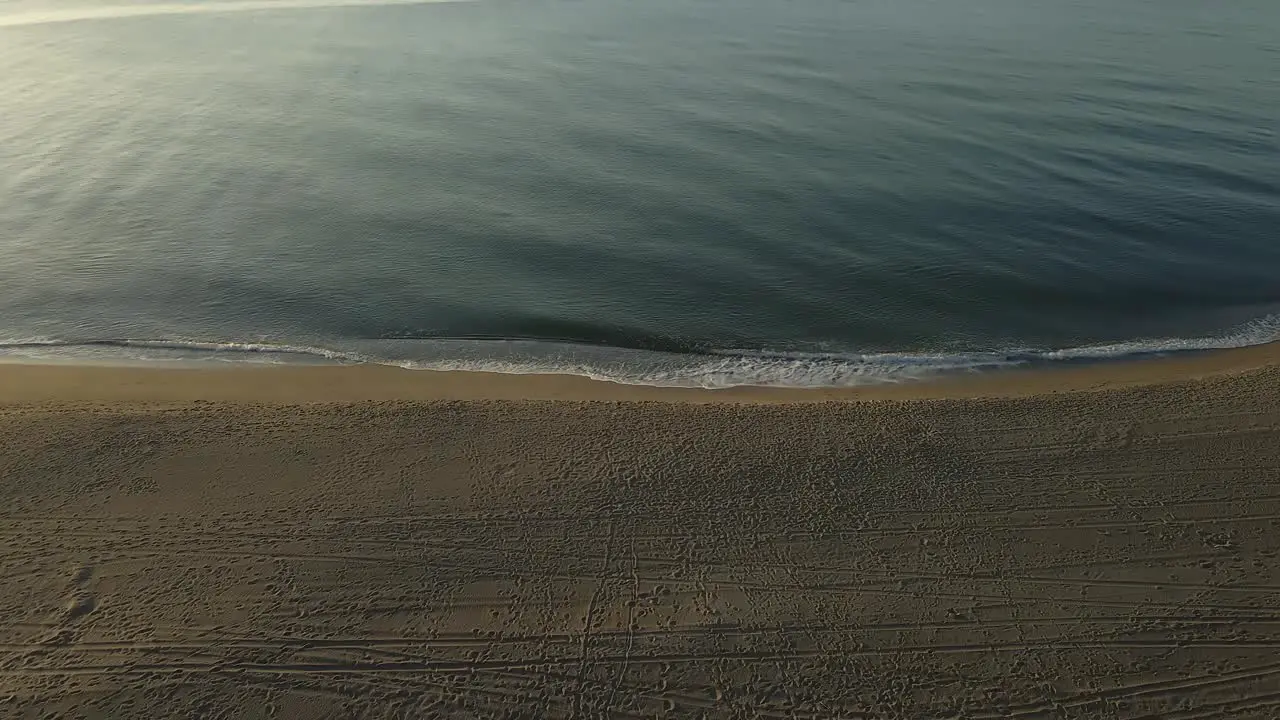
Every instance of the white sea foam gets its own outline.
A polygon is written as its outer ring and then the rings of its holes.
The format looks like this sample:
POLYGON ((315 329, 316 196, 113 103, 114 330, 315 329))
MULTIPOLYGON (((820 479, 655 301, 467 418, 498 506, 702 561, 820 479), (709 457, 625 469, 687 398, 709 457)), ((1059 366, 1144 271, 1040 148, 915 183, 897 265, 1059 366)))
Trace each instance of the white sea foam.
POLYGON ((159 362, 204 362, 382 364, 410 369, 476 371, 510 374, 569 374, 627 384, 679 387, 721 388, 739 386, 808 387, 836 387, 905 382, 948 374, 980 372, 1067 362, 1096 362, 1253 345, 1280 340, 1280 315, 1269 315, 1217 336, 1151 339, 1059 349, 1014 349, 986 352, 948 353, 829 353, 722 350, 704 354, 682 354, 522 340, 478 340, 456 339, 362 341, 342 348, 340 343, 217 342, 179 339, 151 340, 68 341, 55 338, 17 338, 0 344, 0 359, 21 362, 60 362, 148 364, 159 362))
POLYGON ((1140 340, 1128 342, 1094 345, 1044 352, 1043 357, 1047 360, 1092 359, 1122 358, 1135 355, 1156 354, 1242 347, 1280 340, 1280 314, 1274 314, 1250 321, 1221 335, 1195 338, 1173 338, 1140 340))

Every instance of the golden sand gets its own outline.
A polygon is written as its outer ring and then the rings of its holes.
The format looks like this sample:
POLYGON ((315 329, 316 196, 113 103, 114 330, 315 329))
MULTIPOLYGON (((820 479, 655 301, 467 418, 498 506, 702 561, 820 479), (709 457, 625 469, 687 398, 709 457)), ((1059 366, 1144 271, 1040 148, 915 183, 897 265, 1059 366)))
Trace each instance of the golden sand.
POLYGON ((998 718, 1277 717, 1280 708, 1280 370, 1274 345, 1181 358, 855 390, 674 390, 624 386, 575 378, 417 372, 368 367, 278 367, 213 370, 0 365, 0 716, 7 717, 557 717, 998 718))

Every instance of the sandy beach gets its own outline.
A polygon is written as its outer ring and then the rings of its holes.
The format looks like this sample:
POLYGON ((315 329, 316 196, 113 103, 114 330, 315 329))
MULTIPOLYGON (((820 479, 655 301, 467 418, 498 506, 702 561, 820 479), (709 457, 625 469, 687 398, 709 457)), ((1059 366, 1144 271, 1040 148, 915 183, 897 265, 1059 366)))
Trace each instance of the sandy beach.
POLYGON ((0 717, 1003 718, 1275 718, 1280 709, 1280 349, 1273 345, 1170 359, 980 376, 862 390, 680 390, 631 387, 574 378, 416 372, 370 367, 175 369, 0 365, 0 717))

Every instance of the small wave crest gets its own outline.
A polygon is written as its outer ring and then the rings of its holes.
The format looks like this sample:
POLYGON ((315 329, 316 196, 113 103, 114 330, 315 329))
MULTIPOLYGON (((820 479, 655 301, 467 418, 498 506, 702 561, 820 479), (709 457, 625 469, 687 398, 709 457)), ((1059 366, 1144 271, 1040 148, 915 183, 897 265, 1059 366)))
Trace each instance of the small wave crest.
POLYGON ((320 347, 267 342, 223 342, 184 340, 109 339, 99 340, 71 340, 38 337, 0 341, 0 358, 17 361, 104 362, 112 364, 146 364, 152 362, 191 362, 214 361, 278 364, 283 363, 343 363, 348 364, 377 363, 377 358, 364 358, 352 353, 320 347))
POLYGON ((1193 338, 1166 338, 1055 349, 1015 349, 996 351, 940 353, 824 353, 735 349, 714 350, 703 353, 679 353, 531 340, 422 339, 380 340, 295 344, 266 341, 231 342, 173 339, 122 339, 77 341, 52 338, 29 338, 0 342, 0 359, 19 362, 56 362, 125 364, 231 362, 282 364, 382 364, 417 370, 472 371, 511 374, 571 374, 620 383, 672 387, 722 388, 740 386, 800 387, 839 387, 906 382, 947 375, 1066 363, 1090 363, 1247 346, 1280 340, 1280 314, 1259 318, 1222 335, 1193 338))

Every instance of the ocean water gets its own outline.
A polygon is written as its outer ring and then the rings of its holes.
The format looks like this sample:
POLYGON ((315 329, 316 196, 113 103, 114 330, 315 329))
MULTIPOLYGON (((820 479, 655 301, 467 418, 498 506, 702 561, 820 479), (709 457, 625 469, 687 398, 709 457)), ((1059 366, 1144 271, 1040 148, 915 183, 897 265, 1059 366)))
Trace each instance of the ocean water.
POLYGON ((411 367, 578 373, 623 381, 675 385, 845 385, 1040 363, 1083 361, 1267 342, 1280 336, 1280 3, 1264 0, 482 0, 456 2, 280 0, 101 1, 7 0, 0 2, 0 356, 88 361, 381 362, 411 367))

